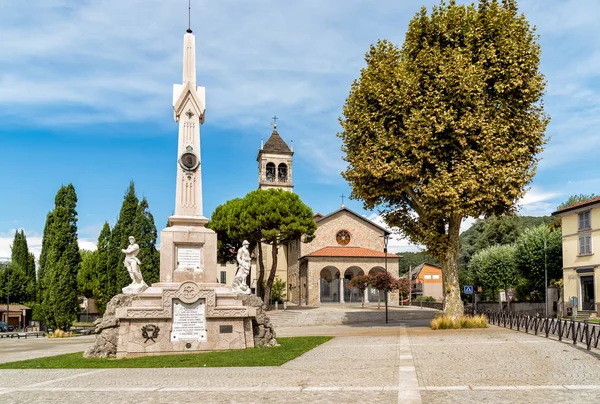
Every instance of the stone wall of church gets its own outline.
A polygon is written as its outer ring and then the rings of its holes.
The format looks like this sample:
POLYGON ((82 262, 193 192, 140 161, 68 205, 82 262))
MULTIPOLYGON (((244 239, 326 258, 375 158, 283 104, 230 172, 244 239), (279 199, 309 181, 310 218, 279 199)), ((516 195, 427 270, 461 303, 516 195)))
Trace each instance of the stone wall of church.
POLYGON ((359 247, 366 248, 383 252, 384 242, 382 230, 374 226, 368 225, 349 212, 342 211, 332 217, 329 217, 318 222, 318 227, 315 233, 315 238, 309 243, 302 243, 301 257, 328 246, 339 246, 336 240, 336 234, 341 230, 346 230, 350 233, 351 237, 348 247, 359 247))
MULTIPOLYGON (((352 267, 362 269, 365 275, 368 275, 371 270, 380 270, 385 268, 385 258, 379 258, 324 257, 317 257, 313 258, 309 258, 308 267, 308 305, 312 306, 319 305, 320 283, 321 271, 327 267, 332 267, 338 270, 341 278, 343 278, 346 270, 352 267)), ((388 258, 387 263, 388 272, 397 278, 398 276, 398 258, 388 258)), ((390 294, 390 304, 399 304, 399 296, 397 292, 390 294)))

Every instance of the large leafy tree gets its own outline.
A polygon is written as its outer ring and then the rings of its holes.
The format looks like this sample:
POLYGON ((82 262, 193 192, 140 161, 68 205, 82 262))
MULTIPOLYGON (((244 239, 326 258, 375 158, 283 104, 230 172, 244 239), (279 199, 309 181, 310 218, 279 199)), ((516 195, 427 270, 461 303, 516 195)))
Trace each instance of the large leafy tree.
POLYGON ((68 329, 76 318, 78 310, 78 290, 77 277, 81 259, 79 251, 77 235, 77 213, 76 208, 77 198, 73 184, 59 188, 55 198, 55 209, 48 214, 42 244, 43 248, 40 261, 41 285, 41 315, 52 328, 68 329))
POLYGON ((545 270, 547 270, 548 286, 554 281, 561 279, 563 275, 562 268, 562 233, 560 229, 552 229, 546 225, 540 225, 540 226, 528 229, 520 236, 517 242, 516 253, 516 265, 527 281, 527 286, 530 291, 536 290, 541 295, 545 295, 545 270))
POLYGON ((257 295, 263 298, 263 302, 269 302, 271 290, 275 277, 278 258, 278 247, 294 240, 304 237, 304 241, 310 241, 316 229, 312 211, 296 194, 278 189, 263 190, 259 189, 251 192, 241 199, 234 199, 216 208, 209 224, 210 228, 216 231, 218 236, 223 233, 227 235, 227 239, 221 240, 220 249, 224 248, 223 240, 233 248, 232 240, 237 240, 238 244, 244 239, 257 244, 259 251, 257 289, 257 295), (260 288, 264 281, 265 273, 262 250, 262 243, 270 245, 272 253, 272 265, 269 271, 264 292, 260 288))
POLYGON ((516 287, 519 281, 519 273, 517 269, 515 254, 516 249, 514 245, 495 245, 486 248, 476 253, 472 258, 469 264, 469 270, 473 275, 475 285, 480 286, 492 297, 498 290, 516 287))
POLYGON ((464 218, 506 214, 515 210, 515 204, 534 175, 537 158, 545 141, 544 132, 548 122, 541 101, 545 84, 539 66, 541 52, 534 30, 519 11, 515 0, 480 0, 478 5, 458 5, 453 1, 435 6, 429 15, 425 7, 411 20, 402 49, 383 39, 372 46, 366 56, 367 65, 353 84, 343 110, 341 137, 348 167, 342 176, 352 185, 352 197, 363 201, 366 209, 379 209, 388 225, 398 227, 415 243, 422 244, 442 262, 443 272, 444 311, 454 317, 462 314, 463 308, 460 293, 457 267, 460 225, 464 218))

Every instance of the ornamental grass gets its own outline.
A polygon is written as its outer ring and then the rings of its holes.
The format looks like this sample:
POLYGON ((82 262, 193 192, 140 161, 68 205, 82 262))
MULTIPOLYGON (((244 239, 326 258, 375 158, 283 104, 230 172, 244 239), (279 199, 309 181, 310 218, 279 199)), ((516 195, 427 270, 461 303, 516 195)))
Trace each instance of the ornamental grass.
POLYGON ((483 315, 469 316, 461 316, 456 319, 453 319, 449 316, 439 316, 433 319, 430 324, 431 329, 435 330, 444 329, 452 329, 475 328, 488 328, 487 320, 486 316, 482 314, 483 315))
POLYGON ((57 329, 47 335, 49 339, 50 338, 64 338, 73 337, 75 333, 71 332, 67 332, 63 330, 59 329, 57 329))

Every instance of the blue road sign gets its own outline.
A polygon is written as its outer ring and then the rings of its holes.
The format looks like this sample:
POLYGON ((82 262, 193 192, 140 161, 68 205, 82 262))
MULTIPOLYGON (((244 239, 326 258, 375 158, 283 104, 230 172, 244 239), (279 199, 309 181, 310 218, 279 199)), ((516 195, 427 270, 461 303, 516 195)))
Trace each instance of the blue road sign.
POLYGON ((473 286, 464 286, 464 294, 473 294, 473 286))

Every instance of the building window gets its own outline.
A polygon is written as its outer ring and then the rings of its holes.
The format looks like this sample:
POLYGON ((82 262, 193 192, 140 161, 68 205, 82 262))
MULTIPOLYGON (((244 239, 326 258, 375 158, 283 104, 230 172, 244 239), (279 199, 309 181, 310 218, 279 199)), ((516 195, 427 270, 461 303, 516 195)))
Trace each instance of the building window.
POLYGON ((276 168, 274 163, 271 162, 266 164, 266 181, 269 182, 275 182, 276 174, 276 168))
POLYGON ((585 255, 592 254, 591 239, 591 235, 587 235, 579 237, 579 255, 585 255))
POLYGON ((226 271, 221 271, 220 274, 220 283, 222 284, 226 284, 226 271))
POLYGON ((288 180, 288 168, 286 164, 282 163, 280 163, 278 167, 278 181, 282 183, 286 183, 288 180))
POLYGON ((440 279, 440 275, 439 274, 435 274, 434 276, 433 274, 433 278, 434 280, 438 280, 440 279))
POLYGON ((428 274, 426 274, 425 276, 424 274, 424 279, 426 280, 430 280, 432 279, 432 275, 428 274))
POLYGON ((579 224, 578 229, 581 230, 589 229, 591 228, 590 217, 590 211, 589 210, 582 212, 578 213, 578 222, 579 224))
POLYGON ((336 239, 337 243, 341 245, 346 245, 350 243, 351 237, 350 233, 346 230, 340 230, 336 235, 336 239))

